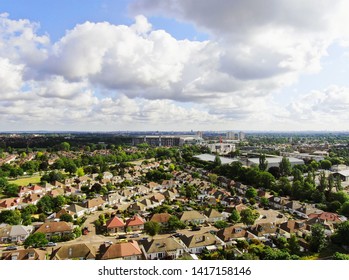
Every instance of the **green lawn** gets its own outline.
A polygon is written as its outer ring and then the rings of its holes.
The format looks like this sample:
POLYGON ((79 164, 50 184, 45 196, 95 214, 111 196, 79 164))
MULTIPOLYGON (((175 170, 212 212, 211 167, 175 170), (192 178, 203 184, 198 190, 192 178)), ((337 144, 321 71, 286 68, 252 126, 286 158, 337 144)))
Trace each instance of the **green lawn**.
POLYGON ((16 184, 20 186, 26 186, 30 184, 35 184, 40 183, 40 179, 41 177, 40 175, 36 175, 31 177, 26 178, 22 178, 14 180, 9 180, 10 183, 16 184))

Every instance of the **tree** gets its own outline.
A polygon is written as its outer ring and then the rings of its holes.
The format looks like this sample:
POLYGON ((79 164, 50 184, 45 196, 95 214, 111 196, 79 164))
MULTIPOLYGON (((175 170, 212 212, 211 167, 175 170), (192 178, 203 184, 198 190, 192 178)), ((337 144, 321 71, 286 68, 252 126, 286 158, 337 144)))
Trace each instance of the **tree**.
POLYGON ((330 160, 322 160, 321 162, 320 160, 320 165, 322 169, 330 170, 329 169, 331 168, 332 164, 330 160))
POLYGON ((16 225, 20 224, 22 219, 21 214, 19 210, 5 210, 0 212, 0 223, 4 223, 12 225, 16 225))
POLYGON ((249 187, 246 191, 245 195, 247 199, 255 198, 257 195, 257 190, 255 188, 251 187, 249 187))
POLYGON ((31 246, 34 247, 42 247, 47 245, 48 241, 46 238, 45 234, 40 232, 36 232, 28 236, 26 240, 24 242, 24 247, 27 248, 31 246))
POLYGON ((214 161, 214 167, 221 166, 222 164, 221 157, 220 159, 219 155, 216 155, 214 161))
POLYGON ((341 245, 349 245, 349 221, 344 221, 346 222, 341 223, 335 231, 331 238, 334 243, 341 245))
POLYGON ((292 234, 288 242, 288 248, 290 252, 290 254, 294 255, 298 255, 300 252, 300 246, 298 240, 298 239, 295 234, 292 234))
POLYGON ((238 223, 240 221, 241 217, 239 212, 235 209, 231 212, 231 214, 228 219, 230 222, 234 223, 238 223))
POLYGON ((160 232, 161 226, 159 223, 151 221, 144 223, 144 231, 151 236, 154 236, 160 232))
POLYGON ((80 177, 85 175, 84 170, 82 167, 79 167, 76 172, 77 176, 80 177))
POLYGON ((309 242, 310 250, 314 252, 319 252, 325 247, 326 243, 326 239, 324 227, 320 224, 314 224, 311 229, 310 241, 309 242))
POLYGON ((69 222, 73 222, 73 218, 70 214, 66 213, 65 213, 61 215, 60 218, 61 221, 69 222))
POLYGON ((267 171, 266 170, 268 166, 268 160, 267 162, 265 154, 260 154, 259 159, 259 170, 263 171, 267 171))
POLYGON ((214 226, 219 229, 226 228, 228 225, 229 224, 225 221, 222 220, 215 222, 214 226))
POLYGON ((50 213, 52 212, 54 208, 54 204, 53 200, 50 196, 46 195, 45 195, 38 201, 37 206, 39 211, 43 213, 50 213))
POLYGON ((169 230, 171 230, 184 229, 186 226, 184 222, 183 224, 183 222, 179 220, 177 216, 171 216, 168 221, 168 225, 167 226, 169 230))
POLYGON ((241 218, 241 222, 245 224, 246 225, 253 225, 255 221, 259 216, 259 213, 256 211, 249 208, 242 210, 240 214, 241 218))
POLYGON ((288 158, 285 157, 284 156, 279 164, 280 174, 282 176, 289 176, 291 174, 292 170, 291 164, 288 158))
POLYGON ((60 145, 60 149, 64 151, 69 151, 70 149, 70 144, 67 142, 62 142, 60 145))

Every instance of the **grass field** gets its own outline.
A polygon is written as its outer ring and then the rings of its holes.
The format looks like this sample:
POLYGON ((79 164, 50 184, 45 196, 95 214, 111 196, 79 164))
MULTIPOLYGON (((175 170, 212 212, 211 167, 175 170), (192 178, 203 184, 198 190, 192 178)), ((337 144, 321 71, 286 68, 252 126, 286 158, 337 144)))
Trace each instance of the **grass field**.
POLYGON ((40 183, 40 179, 41 177, 40 175, 36 175, 31 177, 26 178, 22 178, 14 180, 11 180, 8 182, 19 185, 20 186, 26 186, 30 184, 35 184, 40 183))

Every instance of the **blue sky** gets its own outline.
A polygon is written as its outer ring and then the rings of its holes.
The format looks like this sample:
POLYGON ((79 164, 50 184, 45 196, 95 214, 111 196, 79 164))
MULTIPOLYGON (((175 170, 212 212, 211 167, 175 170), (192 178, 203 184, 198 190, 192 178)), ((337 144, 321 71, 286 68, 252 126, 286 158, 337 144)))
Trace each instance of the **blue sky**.
POLYGON ((207 0, 118 0, 86 1, 4 0, 0 5, 0 131, 15 130, 78 130, 101 131, 128 130, 338 130, 348 130, 349 88, 348 82, 349 34, 347 30, 349 9, 347 1, 305 1, 268 0, 262 3, 257 0, 243 0, 214 2, 207 0))

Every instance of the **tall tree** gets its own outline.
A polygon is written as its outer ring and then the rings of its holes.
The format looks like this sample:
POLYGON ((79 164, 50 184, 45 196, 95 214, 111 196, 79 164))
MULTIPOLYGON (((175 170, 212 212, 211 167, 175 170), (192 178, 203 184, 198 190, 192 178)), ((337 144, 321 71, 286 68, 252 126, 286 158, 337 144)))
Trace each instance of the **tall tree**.
POLYGON ((326 239, 324 227, 320 224, 314 224, 311 229, 310 242, 309 241, 310 249, 311 251, 316 252, 320 252, 326 245, 326 239))
POLYGON ((253 225, 255 221, 259 216, 259 213, 256 211, 249 208, 245 209, 240 212, 241 219, 241 222, 249 226, 249 225, 253 225))
POLYGON ((259 159, 259 169, 262 171, 266 171, 268 166, 268 161, 266 159, 266 155, 264 154, 260 154, 259 159))
POLYGON ((292 167, 290 162, 288 158, 287 157, 283 157, 280 163, 279 162, 280 175, 283 176, 288 176, 290 175, 292 171, 292 167))

